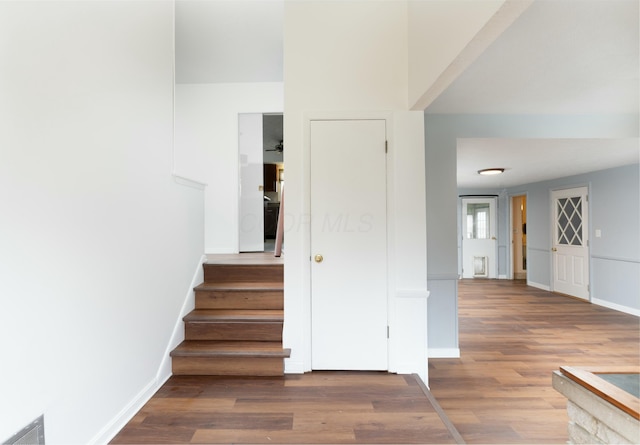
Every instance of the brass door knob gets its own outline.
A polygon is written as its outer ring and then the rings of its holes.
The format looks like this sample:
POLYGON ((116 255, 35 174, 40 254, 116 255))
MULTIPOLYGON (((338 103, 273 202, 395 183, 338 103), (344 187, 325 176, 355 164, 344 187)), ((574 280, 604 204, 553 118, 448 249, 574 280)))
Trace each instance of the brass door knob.
POLYGON ((550 250, 552 250, 552 252, 556 252, 557 250, 558 249, 554 247, 550 250))
POLYGON ((318 254, 316 254, 314 258, 315 262, 320 263, 322 262, 324 258, 323 257, 322 255, 318 254))

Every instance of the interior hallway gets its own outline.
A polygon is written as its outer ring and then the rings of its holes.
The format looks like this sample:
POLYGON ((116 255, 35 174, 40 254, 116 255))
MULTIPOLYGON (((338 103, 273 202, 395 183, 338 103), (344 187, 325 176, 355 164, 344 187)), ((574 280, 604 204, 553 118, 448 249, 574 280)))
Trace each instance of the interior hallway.
POLYGON ((526 286, 524 281, 470 279, 459 281, 459 339, 461 359, 429 359, 430 390, 467 443, 566 443, 568 439, 567 426, 566 399, 552 388, 551 374, 561 366, 622 365, 640 366, 640 325, 638 317, 626 314, 568 297, 526 286))

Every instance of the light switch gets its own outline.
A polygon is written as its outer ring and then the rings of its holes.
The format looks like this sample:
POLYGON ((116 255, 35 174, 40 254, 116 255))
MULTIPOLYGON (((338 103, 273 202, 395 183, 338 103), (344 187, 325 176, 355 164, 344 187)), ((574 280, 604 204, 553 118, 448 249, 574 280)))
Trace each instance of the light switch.
POLYGON ((596 229, 595 232, 595 236, 596 238, 600 238, 602 235, 601 231, 600 229, 596 229))

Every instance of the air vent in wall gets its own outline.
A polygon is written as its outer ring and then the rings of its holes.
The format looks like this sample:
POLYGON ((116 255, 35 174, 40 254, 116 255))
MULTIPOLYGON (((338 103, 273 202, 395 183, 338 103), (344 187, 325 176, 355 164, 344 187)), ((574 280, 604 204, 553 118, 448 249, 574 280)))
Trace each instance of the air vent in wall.
POLYGON ((40 416, 20 431, 3 443, 5 445, 45 445, 44 434, 44 421, 43 416, 40 416))

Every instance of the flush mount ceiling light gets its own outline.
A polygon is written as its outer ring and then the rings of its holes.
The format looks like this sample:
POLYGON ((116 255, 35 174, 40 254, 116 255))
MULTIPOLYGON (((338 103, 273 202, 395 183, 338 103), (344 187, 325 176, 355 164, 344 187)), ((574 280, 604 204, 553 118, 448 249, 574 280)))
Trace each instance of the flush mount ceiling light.
POLYGON ((505 169, 503 168, 488 168, 486 169, 478 170, 478 174, 483 175, 497 175, 503 173, 505 169))

